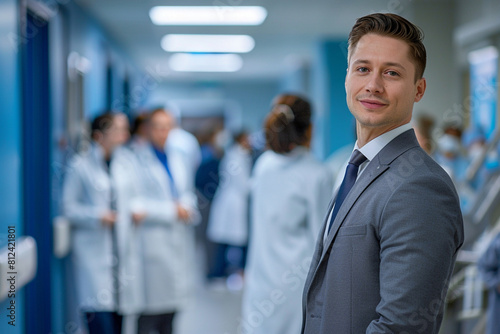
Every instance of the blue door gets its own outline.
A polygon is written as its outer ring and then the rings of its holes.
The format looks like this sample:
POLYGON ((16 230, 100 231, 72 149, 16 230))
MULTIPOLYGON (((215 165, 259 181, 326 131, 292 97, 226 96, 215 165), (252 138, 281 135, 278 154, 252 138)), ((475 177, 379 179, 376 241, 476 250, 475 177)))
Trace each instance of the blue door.
POLYGON ((23 214, 25 234, 31 236, 37 241, 38 249, 38 268, 36 278, 26 286, 26 299, 25 318, 26 333, 51 333, 51 286, 50 281, 52 250, 52 237, 50 187, 50 136, 51 130, 50 121, 48 41, 48 23, 28 12, 27 16, 26 41, 22 55, 22 86, 23 90, 22 105, 22 147, 23 167, 22 172, 23 178, 23 214))

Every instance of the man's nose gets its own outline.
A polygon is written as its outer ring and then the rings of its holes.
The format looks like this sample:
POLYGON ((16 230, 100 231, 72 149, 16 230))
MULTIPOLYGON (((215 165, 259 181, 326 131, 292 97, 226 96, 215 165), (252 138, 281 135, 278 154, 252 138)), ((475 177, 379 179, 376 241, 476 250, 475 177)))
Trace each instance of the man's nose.
POLYGON ((383 80, 381 76, 376 74, 373 74, 369 76, 368 81, 365 88, 367 92, 381 94, 384 90, 384 85, 383 80))

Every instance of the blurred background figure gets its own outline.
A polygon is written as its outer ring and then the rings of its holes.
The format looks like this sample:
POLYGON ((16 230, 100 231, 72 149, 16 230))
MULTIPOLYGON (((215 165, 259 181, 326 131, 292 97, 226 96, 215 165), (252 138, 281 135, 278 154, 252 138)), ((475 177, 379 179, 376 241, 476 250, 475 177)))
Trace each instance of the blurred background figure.
POLYGON ((420 145, 425 152, 430 155, 433 153, 434 147, 432 133, 434 126, 434 118, 428 115, 424 114, 417 116, 413 123, 413 127, 415 131, 415 134, 420 145))
POLYGON ((141 112, 134 118, 133 125, 131 133, 131 139, 129 143, 130 148, 133 149, 140 147, 140 146, 148 144, 149 133, 148 120, 149 116, 147 112, 141 112))
POLYGON ((79 309, 83 312, 89 333, 121 333, 122 317, 116 313, 118 307, 117 282, 116 278, 117 270, 117 257, 114 227, 117 219, 116 202, 114 186, 116 180, 112 172, 116 148, 126 142, 129 136, 128 122, 124 114, 117 114, 105 113, 95 118, 91 125, 92 144, 89 151, 76 156, 71 163, 64 182, 63 199, 63 206, 64 214, 72 224, 72 252, 79 309))
POLYGON ((470 128, 465 131, 463 138, 464 145, 467 151, 467 156, 469 161, 472 162, 479 158, 485 149, 487 145, 486 139, 482 131, 470 128))
POLYGON ((197 229, 197 235, 200 246, 203 259, 202 264, 205 275, 208 275, 210 270, 214 265, 217 245, 207 239, 207 232, 208 224, 212 202, 219 184, 219 165, 224 152, 219 147, 217 143, 217 135, 221 130, 220 128, 211 126, 202 130, 199 136, 199 140, 202 158, 201 163, 196 173, 195 180, 196 191, 198 200, 198 205, 201 216, 201 222, 197 229))
POLYGON ((488 141, 482 130, 470 127, 464 134, 464 145, 467 151, 467 157, 470 165, 478 165, 478 170, 475 177, 471 181, 472 187, 476 190, 484 186, 490 176, 499 171, 500 167, 500 161, 499 157, 500 149, 500 145, 494 143, 494 138, 492 138, 488 141))
POLYGON ((208 278, 218 278, 231 276, 227 283, 229 288, 242 289, 242 275, 245 263, 248 234, 248 208, 251 170, 252 166, 252 159, 251 148, 247 132, 243 131, 234 136, 234 143, 227 151, 221 161, 219 169, 220 182, 214 197, 210 214, 207 232, 208 239, 217 244, 214 264, 208 273, 208 278))
POLYGON ((468 166, 468 163, 462 143, 462 130, 461 126, 450 123, 443 126, 443 135, 437 139, 436 152, 435 150, 434 158, 449 175, 455 184, 456 185, 465 179, 465 173, 468 166))
POLYGON ((212 201, 219 183, 219 177, 218 173, 219 169, 219 165, 224 152, 217 144, 217 134, 222 130, 215 128, 210 128, 202 131, 199 138, 201 154, 201 163, 196 173, 195 184, 198 191, 203 197, 202 201, 210 202, 212 201))
POLYGON ((309 150, 312 131, 311 118, 311 108, 309 102, 295 95, 280 95, 273 101, 274 105, 265 122, 266 141, 270 149, 261 155, 255 165, 252 182, 251 199, 252 201, 248 265, 245 273, 245 285, 243 299, 243 314, 240 328, 242 333, 300 333, 302 321, 302 292, 316 241, 327 205, 332 195, 332 183, 330 174, 327 169, 314 159, 309 150))
POLYGON ((133 211, 144 213, 136 221, 141 238, 142 251, 139 258, 143 261, 143 271, 145 307, 138 321, 138 333, 144 334, 155 333, 171 333, 174 316, 184 308, 193 289, 194 264, 194 233, 192 225, 198 222, 199 216, 196 206, 196 199, 190 174, 190 164, 182 154, 166 145, 171 129, 176 125, 173 115, 167 111, 159 109, 152 112, 149 119, 150 143, 135 150, 140 165, 139 172, 141 188, 141 196, 133 205, 133 211))
POLYGON ((499 318, 500 310, 500 234, 497 234, 486 250, 479 259, 477 265, 481 276, 488 290, 488 304, 487 317, 486 334, 495 334, 500 333, 500 316, 499 318))
POLYGON ((191 170, 190 171, 192 182, 194 182, 196 172, 202 162, 202 158, 201 149, 197 139, 194 135, 180 127, 176 118, 174 117, 174 122, 173 127, 169 133, 167 143, 168 149, 172 149, 177 150, 184 156, 188 163, 191 170))

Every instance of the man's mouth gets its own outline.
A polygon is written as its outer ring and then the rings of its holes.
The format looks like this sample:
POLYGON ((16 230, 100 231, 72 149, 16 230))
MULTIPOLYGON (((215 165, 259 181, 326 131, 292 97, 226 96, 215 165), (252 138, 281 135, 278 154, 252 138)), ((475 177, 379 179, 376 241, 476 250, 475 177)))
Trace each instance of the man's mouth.
POLYGON ((378 109, 383 107, 387 104, 378 100, 368 99, 362 99, 358 101, 366 108, 369 109, 378 109))

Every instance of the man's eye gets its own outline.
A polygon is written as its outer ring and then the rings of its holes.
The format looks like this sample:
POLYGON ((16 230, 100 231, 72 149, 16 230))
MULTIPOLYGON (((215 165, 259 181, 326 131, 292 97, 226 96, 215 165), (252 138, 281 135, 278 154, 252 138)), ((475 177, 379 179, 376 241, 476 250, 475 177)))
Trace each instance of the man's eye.
POLYGON ((398 73, 394 71, 387 71, 387 74, 390 76, 399 76, 399 73, 398 73))
POLYGON ((357 70, 358 72, 362 72, 363 73, 368 72, 368 68, 364 67, 359 67, 357 70))

